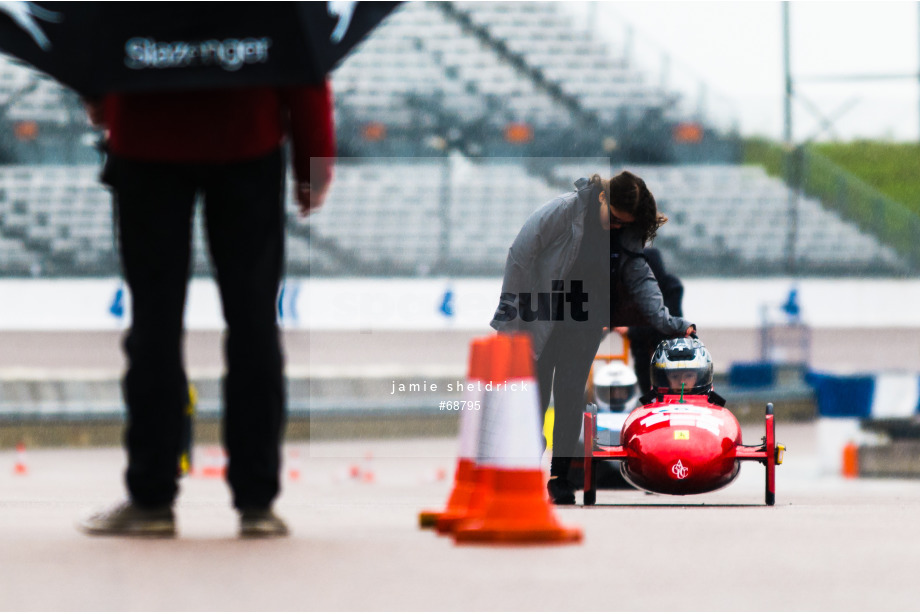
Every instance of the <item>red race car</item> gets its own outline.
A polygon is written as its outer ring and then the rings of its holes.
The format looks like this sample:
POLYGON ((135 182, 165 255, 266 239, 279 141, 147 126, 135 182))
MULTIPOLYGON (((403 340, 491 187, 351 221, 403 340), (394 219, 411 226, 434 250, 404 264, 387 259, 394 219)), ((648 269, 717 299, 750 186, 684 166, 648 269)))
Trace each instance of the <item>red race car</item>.
POLYGON ((775 503, 775 467, 781 463, 785 447, 775 441, 773 405, 766 406, 766 433, 760 445, 743 445, 740 426, 734 415, 724 407, 725 401, 712 390, 712 362, 706 347, 696 338, 681 338, 661 342, 653 357, 651 367, 653 389, 642 399, 642 405, 633 411, 624 422, 619 446, 598 445, 596 414, 587 410, 584 417, 585 448, 584 505, 593 505, 596 501, 596 463, 603 460, 620 460, 622 476, 638 489, 662 494, 683 495, 711 492, 730 484, 738 475, 741 461, 758 461, 766 467, 765 501, 768 506, 775 503))

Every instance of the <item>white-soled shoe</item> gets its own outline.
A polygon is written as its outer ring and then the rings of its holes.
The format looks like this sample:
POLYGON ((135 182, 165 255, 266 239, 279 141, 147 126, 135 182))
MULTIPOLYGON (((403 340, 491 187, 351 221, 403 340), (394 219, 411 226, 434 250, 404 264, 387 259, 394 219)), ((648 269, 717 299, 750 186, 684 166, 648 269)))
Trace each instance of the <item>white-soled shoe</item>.
POLYGON ((289 530, 285 522, 279 517, 269 508, 263 509, 240 510, 240 536, 248 538, 283 537, 289 535, 289 530))
POLYGON ((149 508, 140 507, 130 501, 126 501, 92 515, 78 523, 78 528, 86 534, 100 536, 161 537, 174 537, 176 533, 176 524, 172 508, 168 506, 149 508))

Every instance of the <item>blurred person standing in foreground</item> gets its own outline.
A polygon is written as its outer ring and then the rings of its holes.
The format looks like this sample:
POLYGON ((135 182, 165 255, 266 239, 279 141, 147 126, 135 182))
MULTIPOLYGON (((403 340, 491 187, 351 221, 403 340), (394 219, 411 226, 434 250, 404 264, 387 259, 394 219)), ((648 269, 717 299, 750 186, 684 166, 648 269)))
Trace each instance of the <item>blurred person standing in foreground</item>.
POLYGON ((531 334, 542 410, 545 416, 552 393, 555 411, 551 476, 546 488, 554 504, 575 504, 575 486, 567 478, 579 436, 586 382, 600 343, 607 329, 641 323, 651 325, 662 334, 673 338, 696 333, 694 324, 667 312, 659 286, 641 251, 668 219, 658 213, 656 201, 642 179, 626 170, 607 180, 597 175, 575 181, 575 190, 557 197, 536 210, 526 221, 509 250, 505 267, 500 302, 490 326, 501 332, 524 331, 531 334))
POLYGON ((290 136, 299 207, 304 216, 321 206, 330 182, 335 145, 331 94, 328 83, 320 85, 112 95, 86 105, 92 122, 105 128, 108 153, 101 179, 112 188, 121 262, 132 299, 132 326, 123 342, 128 364, 122 386, 128 415, 125 438, 128 460, 126 479, 129 500, 83 521, 80 526, 86 533, 106 535, 175 535, 173 507, 178 491, 177 460, 181 449, 182 418, 189 390, 182 354, 183 316, 191 258, 192 220, 197 196, 202 195, 207 238, 226 323, 223 438, 228 455, 227 477, 243 536, 281 536, 289 531, 271 507, 280 490, 281 445, 286 416, 282 349, 275 307, 284 266, 285 200, 284 139, 290 136), (311 175, 311 157, 324 159, 311 175))

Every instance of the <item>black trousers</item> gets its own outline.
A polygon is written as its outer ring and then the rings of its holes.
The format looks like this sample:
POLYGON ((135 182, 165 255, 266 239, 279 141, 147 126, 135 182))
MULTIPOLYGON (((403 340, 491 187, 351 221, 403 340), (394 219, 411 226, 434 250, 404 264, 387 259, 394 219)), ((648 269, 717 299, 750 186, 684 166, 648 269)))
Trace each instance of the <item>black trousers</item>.
POLYGON ((131 500, 144 507, 171 504, 178 493, 177 460, 182 444, 182 415, 188 387, 182 351, 183 316, 190 266, 193 210, 198 194, 203 195, 208 243, 226 322, 222 436, 228 455, 227 473, 235 508, 269 507, 280 488, 280 448, 285 419, 283 359, 275 306, 283 271, 284 233, 283 187, 284 159, 280 150, 258 159, 229 164, 179 164, 139 162, 110 156, 102 177, 113 189, 122 264, 132 300, 132 325, 123 343, 128 365, 122 386, 128 414, 125 442, 128 458, 126 481, 131 500))
POLYGON ((589 372, 603 336, 603 328, 587 324, 583 326, 566 326, 556 324, 537 362, 537 373, 540 389, 541 408, 544 415, 548 408, 551 392, 554 400, 553 454, 551 475, 556 476, 566 476, 577 444, 585 408, 585 388, 589 372))

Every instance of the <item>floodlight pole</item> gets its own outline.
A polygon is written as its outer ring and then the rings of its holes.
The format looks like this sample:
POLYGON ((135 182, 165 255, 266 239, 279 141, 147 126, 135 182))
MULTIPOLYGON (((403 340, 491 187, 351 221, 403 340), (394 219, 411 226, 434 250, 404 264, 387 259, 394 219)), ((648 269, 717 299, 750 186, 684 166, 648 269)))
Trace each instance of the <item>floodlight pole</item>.
POLYGON ((783 1, 782 6, 784 80, 785 87, 784 106, 784 136, 786 176, 789 189, 787 206, 788 224, 786 253, 787 257, 786 268, 788 274, 793 277, 795 273, 798 201, 800 169, 798 167, 801 158, 796 153, 793 134, 792 99, 794 93, 791 69, 790 34, 789 21, 789 1, 783 1))
POLYGON ((792 105, 793 85, 791 73, 790 52, 789 9, 789 2, 785 0, 782 4, 783 38, 783 58, 785 91, 784 102, 784 143, 788 149, 792 145, 792 105))
POLYGON ((450 153, 450 147, 446 147, 441 172, 440 200, 438 214, 440 226, 440 235, 438 261, 434 274, 443 275, 449 275, 450 251, 450 234, 451 230, 450 219, 452 204, 452 189, 453 163, 450 153))

